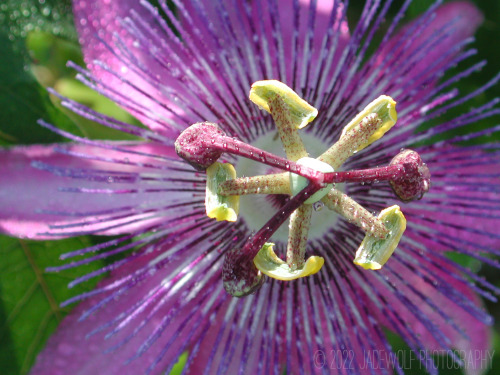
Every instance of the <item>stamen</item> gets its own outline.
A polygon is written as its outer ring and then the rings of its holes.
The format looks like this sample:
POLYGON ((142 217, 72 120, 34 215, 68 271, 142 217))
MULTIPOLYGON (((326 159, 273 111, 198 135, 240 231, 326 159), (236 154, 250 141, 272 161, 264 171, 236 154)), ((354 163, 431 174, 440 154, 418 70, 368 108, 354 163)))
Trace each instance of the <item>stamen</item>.
POLYGON ((375 270, 381 269, 395 250, 406 228, 406 219, 400 210, 399 206, 395 205, 385 209, 378 216, 379 220, 383 221, 389 231, 388 237, 381 239, 368 235, 367 234, 356 253, 354 263, 366 269, 375 270))
POLYGON ((252 85, 249 96, 250 100, 261 108, 272 114, 270 106, 270 102, 277 96, 281 98, 288 108, 289 115, 295 125, 298 129, 302 129, 317 116, 318 111, 308 103, 302 99, 290 88, 282 82, 274 80, 266 80, 256 82, 252 85))
POLYGON ((364 118, 370 114, 377 114, 382 123, 378 128, 376 132, 374 132, 368 140, 366 144, 362 145, 358 150, 359 151, 381 138, 386 132, 392 128, 397 121, 396 102, 389 96, 382 95, 366 106, 343 130, 341 138, 348 132, 356 127, 359 122, 364 118))
POLYGON ((254 265, 253 260, 263 246, 274 233, 295 210, 303 204, 306 199, 320 189, 319 185, 311 183, 303 190, 287 202, 241 249, 235 248, 227 253, 224 262, 222 274, 225 290, 230 294, 236 297, 241 297, 252 293, 263 283, 261 271, 254 265))
POLYGON ((374 113, 367 116, 357 125, 346 133, 329 149, 324 153, 318 157, 318 159, 333 166, 334 169, 338 169, 347 159, 356 153, 361 146, 366 144, 373 133, 375 133, 382 123, 382 121, 377 114, 374 113))
POLYGON ((295 161, 308 156, 308 154, 302 141, 298 133, 297 125, 294 121, 286 104, 281 97, 277 96, 269 100, 269 107, 274 121, 277 127, 286 155, 289 160, 295 161))
POLYGON ((268 276, 279 280, 288 281, 312 275, 318 272, 322 267, 324 263, 324 258, 317 256, 310 256, 300 269, 290 267, 290 265, 281 260, 274 252, 273 248, 274 244, 270 243, 266 243, 256 256, 253 261, 255 265, 260 271, 268 276))
POLYGON ((214 163, 206 170, 207 176, 206 191, 205 204, 207 216, 210 218, 214 218, 218 221, 225 221, 236 222, 239 209, 239 195, 225 196, 218 193, 218 190, 221 183, 236 178, 236 172, 233 166, 228 163, 223 164, 219 163, 214 163))
POLYGON ((383 136, 397 122, 396 102, 390 97, 382 95, 378 98, 366 106, 349 124, 345 126, 338 142, 318 158, 318 159, 332 165, 333 169, 338 169, 349 156, 365 148, 383 136))
POLYGON ((312 210, 312 205, 308 204, 304 204, 294 211, 290 217, 289 234, 286 257, 286 262, 290 270, 294 271, 298 269, 302 269, 304 266, 306 247, 311 220, 312 210))
POLYGON ((233 195, 264 194, 282 194, 291 195, 288 173, 282 173, 280 174, 274 174, 259 176, 239 178, 223 182, 219 187, 219 194, 224 196, 233 195))
POLYGON ((321 201, 330 209, 345 217, 346 220, 356 225, 363 230, 366 234, 376 238, 384 239, 389 234, 389 230, 385 226, 383 222, 378 218, 374 216, 367 210, 345 194, 333 188, 321 201))

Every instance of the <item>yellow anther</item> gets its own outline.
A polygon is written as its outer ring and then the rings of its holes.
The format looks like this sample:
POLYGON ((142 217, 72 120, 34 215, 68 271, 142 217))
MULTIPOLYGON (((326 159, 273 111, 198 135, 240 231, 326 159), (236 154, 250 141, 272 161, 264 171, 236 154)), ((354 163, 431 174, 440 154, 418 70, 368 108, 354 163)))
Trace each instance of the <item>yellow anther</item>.
POLYGON ((269 101, 273 99, 277 95, 282 99, 289 108, 290 115, 296 127, 300 129, 304 127, 309 123, 314 120, 318 113, 317 109, 313 107, 300 97, 289 87, 280 81, 274 80, 256 81, 251 88, 249 97, 251 101, 263 109, 270 113, 269 101))
POLYGON ((377 114, 378 118, 380 118, 381 122, 376 131, 369 137, 368 141, 359 147, 356 151, 359 151, 365 148, 383 136, 386 132, 392 128, 397 121, 396 102, 389 96, 382 95, 369 104, 359 113, 356 116, 349 124, 345 126, 341 135, 341 138, 348 132, 354 128, 367 116, 371 114, 377 114))
POLYGON ((273 248, 274 244, 270 243, 266 243, 253 260, 256 267, 264 274, 272 278, 285 281, 288 281, 315 274, 321 269, 324 263, 324 258, 317 256, 313 256, 309 257, 301 269, 292 270, 289 265, 279 258, 274 252, 273 248))
POLYGON ((218 221, 228 221, 232 222, 236 221, 239 210, 239 196, 234 195, 230 196, 223 196, 218 193, 218 189, 220 184, 226 181, 236 179, 236 172, 233 166, 228 163, 224 163, 224 164, 216 162, 206 169, 207 178, 205 204, 207 216, 210 218, 214 218, 218 221))
POLYGON ((381 269, 393 253, 395 250, 406 228, 406 220, 399 206, 395 205, 381 211, 378 217, 378 219, 384 223, 389 232, 388 236, 386 238, 382 239, 368 235, 367 234, 356 253, 354 263, 366 269, 375 270, 381 269))

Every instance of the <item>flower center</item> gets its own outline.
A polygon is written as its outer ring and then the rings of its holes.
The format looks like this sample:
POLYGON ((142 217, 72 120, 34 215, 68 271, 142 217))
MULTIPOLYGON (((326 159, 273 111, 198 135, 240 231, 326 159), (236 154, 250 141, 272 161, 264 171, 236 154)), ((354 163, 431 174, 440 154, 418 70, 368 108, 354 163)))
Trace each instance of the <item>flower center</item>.
POLYGON ((397 155, 388 166, 373 169, 339 172, 341 165, 351 156, 379 139, 395 124, 397 117, 394 100, 384 95, 373 101, 344 128, 339 140, 316 159, 310 158, 298 131, 309 124, 317 116, 317 110, 304 101, 290 88, 278 81, 260 81, 253 84, 250 93, 250 100, 271 114, 276 125, 287 158, 281 157, 227 136, 214 124, 205 122, 192 125, 181 134, 176 141, 176 153, 198 169, 207 169, 206 215, 217 220, 236 221, 239 210, 239 196, 257 194, 287 195, 291 198, 240 248, 229 250, 226 255, 223 268, 223 278, 225 289, 232 295, 240 297, 254 292, 264 281, 265 275, 281 280, 290 280, 311 275, 319 271, 324 263, 323 257, 312 256, 305 260, 307 241, 314 207, 324 206, 355 224, 366 234, 353 262, 367 269, 380 269, 394 252, 406 227, 406 221, 398 205, 382 210, 377 217, 335 187, 336 183, 388 181, 396 195, 405 202, 421 197, 430 187, 430 172, 415 151, 406 150, 397 155), (265 164, 272 170, 282 171, 249 177, 237 178, 237 171, 228 163, 215 162, 224 153, 229 153, 265 164), (286 260, 282 260, 274 253, 273 244, 268 242, 277 230, 289 217, 289 227, 286 260))
MULTIPOLYGON (((249 194, 240 196, 240 218, 244 220, 246 226, 250 232, 255 233, 262 227, 263 222, 263 218, 271 218, 290 198, 290 194, 258 194, 252 195, 249 194)), ((310 240, 321 239, 326 231, 336 226, 339 219, 339 215, 331 210, 325 208, 323 203, 320 201, 313 205, 313 212, 308 237, 310 240)), ((264 164, 255 162, 246 158, 239 157, 234 164, 239 176, 251 176, 268 174, 279 171, 264 164)), ((265 134, 252 141, 253 145, 264 150, 271 150, 279 156, 286 157, 280 140, 278 134, 265 134)), ((328 144, 309 132, 304 132, 301 136, 303 142, 310 154, 309 156, 315 158, 319 156, 322 151, 328 149, 328 144)), ((278 243, 282 245, 287 243, 289 230, 288 223, 283 223, 272 236, 273 242, 278 243)), ((335 187, 343 192, 345 188, 344 183, 338 183, 335 187)))

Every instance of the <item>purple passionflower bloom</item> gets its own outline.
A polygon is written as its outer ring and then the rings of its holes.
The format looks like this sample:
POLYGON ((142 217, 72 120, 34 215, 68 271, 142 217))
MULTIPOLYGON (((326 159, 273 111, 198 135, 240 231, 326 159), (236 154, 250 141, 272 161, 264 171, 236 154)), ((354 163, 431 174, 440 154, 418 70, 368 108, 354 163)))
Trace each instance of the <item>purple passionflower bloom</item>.
MULTIPOLYGON (((485 253, 498 254, 497 198, 500 155, 494 143, 460 144, 497 131, 498 127, 443 139, 438 136, 500 113, 495 100, 473 109, 468 102, 497 82, 497 78, 471 93, 461 94, 453 87, 457 81, 482 68, 484 62, 473 64, 443 81, 443 73, 476 53, 467 47, 483 16, 470 2, 437 3, 419 18, 404 26, 398 24, 411 1, 404 2, 394 18, 384 23, 391 1, 368 1, 356 27, 350 31, 346 18, 346 5, 341 1, 228 1, 174 1, 175 13, 160 0, 160 11, 145 1, 104 1, 74 0, 75 19, 88 70, 75 66, 82 81, 122 106, 147 127, 140 128, 111 119, 64 97, 61 103, 84 117, 143 138, 144 142, 110 142, 82 139, 41 123, 75 142, 58 145, 19 147, 1 151, 0 229, 7 234, 24 238, 51 239, 85 234, 118 235, 110 241, 64 255, 67 264, 51 269, 55 272, 119 254, 126 255, 101 269, 71 282, 70 286, 109 272, 96 289, 66 302, 80 302, 47 343, 31 374, 156 374, 168 372, 183 352, 189 353, 186 369, 191 373, 321 373, 382 373, 403 372, 403 366, 391 353, 384 329, 400 335, 432 374, 432 350, 459 351, 454 358, 460 364, 460 353, 485 352, 489 347, 488 327, 493 321, 483 309, 478 295, 494 301, 498 289, 466 268, 451 261, 445 253, 455 251, 497 266, 485 253), (356 214, 349 223, 326 208, 313 212, 306 250, 325 259, 320 272, 297 280, 280 281, 269 278, 244 299, 230 296, 222 281, 225 256, 257 239, 250 237, 291 200, 281 195, 241 197, 239 219, 234 223, 210 219, 204 211, 206 176, 177 156, 173 143, 191 124, 210 122, 230 137, 277 154, 281 148, 273 119, 247 99, 253 82, 279 79, 318 110, 317 118, 302 131, 308 151, 315 158, 339 139, 344 126, 377 97, 385 94, 397 101, 398 121, 382 139, 349 157, 342 169, 357 170, 401 163, 412 165, 420 185, 407 186, 407 174, 391 180, 391 185, 371 179, 370 184, 348 183, 338 189, 366 208, 365 216, 399 203, 408 223, 393 256, 380 271, 366 270, 353 264, 354 254, 366 234, 356 226, 356 214), (464 113, 419 133, 420 126, 459 106, 464 113), (369 43, 377 43, 376 52, 367 56, 369 43), (396 156, 403 147, 419 152, 396 156), (428 190, 422 200, 400 203, 410 200, 428 190)), ((272 173, 276 166, 248 163, 243 157, 221 156, 235 165, 238 176, 272 173)), ((278 254, 284 254, 287 241, 286 225, 271 236, 278 254)), ((478 355, 465 358, 467 374, 479 374, 484 363, 478 355)), ((243 272, 234 261, 235 274, 243 272)), ((237 260, 248 261, 244 252, 237 260)))

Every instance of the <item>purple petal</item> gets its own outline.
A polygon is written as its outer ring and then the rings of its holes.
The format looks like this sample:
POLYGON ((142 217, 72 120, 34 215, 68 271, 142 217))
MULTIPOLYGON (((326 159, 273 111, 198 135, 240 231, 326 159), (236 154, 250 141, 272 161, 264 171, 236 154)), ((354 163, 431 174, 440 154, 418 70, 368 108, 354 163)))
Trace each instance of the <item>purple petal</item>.
POLYGON ((96 88, 106 93, 147 126, 161 134, 172 135, 172 125, 169 120, 176 117, 182 111, 173 104, 174 100, 170 94, 178 85, 174 80, 168 80, 169 76, 162 75, 162 87, 145 76, 144 71, 152 77, 162 73, 159 63, 141 46, 137 36, 133 35, 129 17, 134 13, 150 27, 153 33, 159 33, 160 26, 155 21, 155 17, 138 1, 110 1, 82 0, 73 2, 73 6, 75 21, 86 64, 97 84, 96 88), (125 56, 133 56, 134 63, 144 68, 142 72, 135 69, 125 56), (161 88, 168 86, 168 90, 161 88))
POLYGON ((121 151, 106 148, 105 155, 108 161, 114 159, 118 162, 107 162, 101 159, 103 148, 82 145, 62 144, 58 145, 19 147, 0 151, 0 201, 3 208, 0 213, 0 230, 8 234, 21 237, 38 239, 63 237, 79 231, 106 234, 127 233, 147 227, 161 219, 153 214, 146 214, 144 208, 154 202, 157 208, 165 199, 160 198, 162 194, 151 191, 152 186, 141 182, 141 174, 148 170, 148 165, 161 165, 157 158, 149 157, 144 155, 171 156, 174 149, 164 146, 138 143, 136 144, 121 144, 121 151))

